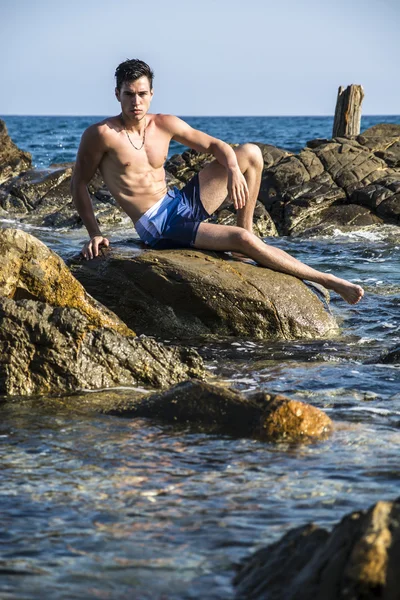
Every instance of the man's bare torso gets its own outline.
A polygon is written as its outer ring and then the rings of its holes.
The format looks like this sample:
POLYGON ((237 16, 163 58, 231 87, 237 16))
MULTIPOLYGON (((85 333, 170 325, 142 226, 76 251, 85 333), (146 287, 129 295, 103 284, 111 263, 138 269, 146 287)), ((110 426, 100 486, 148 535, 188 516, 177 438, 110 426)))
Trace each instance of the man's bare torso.
MULTIPOLYGON (((167 157, 171 135, 167 128, 163 127, 163 115, 146 114, 145 142, 143 148, 137 150, 132 146, 120 117, 111 117, 98 124, 99 129, 107 148, 99 165, 99 169, 109 190, 121 207, 135 223, 151 206, 166 195, 167 189, 165 175, 164 164, 167 157)), ((129 132, 132 143, 139 149, 143 140, 129 132)))

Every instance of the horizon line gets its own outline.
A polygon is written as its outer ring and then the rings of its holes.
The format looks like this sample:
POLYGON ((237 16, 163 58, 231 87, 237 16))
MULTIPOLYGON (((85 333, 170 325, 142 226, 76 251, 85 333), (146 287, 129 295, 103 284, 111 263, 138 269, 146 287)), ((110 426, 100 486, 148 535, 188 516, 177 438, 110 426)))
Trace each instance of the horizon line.
MULTIPOLYGON (((267 115, 206 115, 180 114, 179 117, 190 118, 281 118, 296 117, 301 118, 305 117, 324 118, 334 118, 334 115, 330 114, 293 114, 275 115, 271 114, 267 115)), ((108 118, 104 115, 88 114, 18 114, 20 113, 7 114, 1 113, 0 118, 5 117, 63 117, 98 118, 108 118)), ((366 117, 400 117, 400 114, 390 113, 378 113, 374 114, 367 114, 361 115, 361 118, 366 117)), ((149 113, 152 114, 161 114, 159 113, 149 113)))

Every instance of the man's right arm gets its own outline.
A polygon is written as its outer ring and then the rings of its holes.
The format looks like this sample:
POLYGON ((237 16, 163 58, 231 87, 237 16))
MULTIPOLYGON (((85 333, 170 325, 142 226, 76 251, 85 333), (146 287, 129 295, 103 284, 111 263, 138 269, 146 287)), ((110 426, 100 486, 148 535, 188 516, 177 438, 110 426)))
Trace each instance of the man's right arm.
POLYGON ((94 213, 91 199, 87 187, 94 175, 107 149, 106 145, 97 125, 91 125, 84 133, 81 140, 74 170, 71 182, 71 189, 73 201, 78 213, 82 220, 88 232, 90 239, 84 246, 81 253, 87 258, 93 258, 93 256, 98 256, 98 249, 100 245, 109 246, 109 240, 103 237, 98 224, 94 213))

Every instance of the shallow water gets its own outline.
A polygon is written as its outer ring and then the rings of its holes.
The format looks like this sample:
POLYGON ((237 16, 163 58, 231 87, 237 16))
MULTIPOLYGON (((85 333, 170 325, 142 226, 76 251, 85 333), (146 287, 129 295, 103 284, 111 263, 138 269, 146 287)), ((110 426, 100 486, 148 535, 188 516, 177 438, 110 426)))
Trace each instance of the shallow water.
MULTIPOLYGON (((147 421, 67 411, 60 400, 28 399, 2 404, 0 431, 0 575, 0 598, 33 599, 40 597, 56 599, 231 599, 234 565, 254 549, 278 539, 286 530, 312 520, 329 527, 349 511, 365 508, 380 499, 393 499, 400 495, 400 366, 368 363, 385 349, 400 343, 400 241, 397 227, 383 226, 326 238, 267 240, 313 266, 355 280, 365 287, 366 295, 361 304, 350 308, 340 298, 332 297, 331 308, 341 326, 341 335, 332 340, 271 343, 248 339, 215 340, 206 344, 193 343, 205 359, 208 370, 246 393, 256 388, 283 393, 325 409, 337 424, 330 440, 311 445, 268 444, 251 440, 212 435, 147 421)), ((83 232, 56 231, 23 226, 66 258, 78 250, 85 237, 83 232)), ((114 244, 135 236, 131 229, 108 232, 114 244)), ((138 252, 134 246, 123 245, 126 252, 138 252)), ((121 389, 120 394, 135 394, 135 390, 121 389)), ((13 221, 1 222, 0 226, 14 226, 13 221)))

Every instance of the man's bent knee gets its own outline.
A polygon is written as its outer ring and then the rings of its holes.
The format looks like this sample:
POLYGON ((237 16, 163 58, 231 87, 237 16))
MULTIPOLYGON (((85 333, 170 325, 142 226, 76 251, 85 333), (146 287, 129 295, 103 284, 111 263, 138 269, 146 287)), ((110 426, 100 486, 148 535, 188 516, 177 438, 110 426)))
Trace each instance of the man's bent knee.
POLYGON ((240 250, 244 250, 250 246, 251 246, 254 240, 255 235, 242 228, 235 228, 233 236, 236 249, 240 250))
POLYGON ((248 161, 251 166, 262 169, 264 165, 263 155, 261 149, 255 144, 249 143, 245 143, 239 147, 245 154, 248 161))

